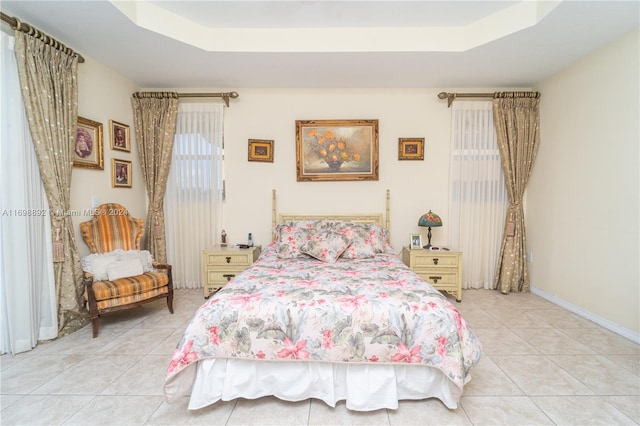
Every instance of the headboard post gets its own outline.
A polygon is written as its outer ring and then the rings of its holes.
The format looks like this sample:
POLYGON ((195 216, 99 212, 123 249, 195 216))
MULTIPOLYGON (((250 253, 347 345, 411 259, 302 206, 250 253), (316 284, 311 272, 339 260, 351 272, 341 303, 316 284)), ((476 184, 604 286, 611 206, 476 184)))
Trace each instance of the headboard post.
POLYGON ((387 241, 390 242, 390 193, 390 189, 386 189, 386 201, 385 222, 385 227, 387 231, 387 241))
POLYGON ((273 189, 272 192, 272 241, 274 241, 276 237, 275 230, 277 222, 276 211, 276 189, 273 189))

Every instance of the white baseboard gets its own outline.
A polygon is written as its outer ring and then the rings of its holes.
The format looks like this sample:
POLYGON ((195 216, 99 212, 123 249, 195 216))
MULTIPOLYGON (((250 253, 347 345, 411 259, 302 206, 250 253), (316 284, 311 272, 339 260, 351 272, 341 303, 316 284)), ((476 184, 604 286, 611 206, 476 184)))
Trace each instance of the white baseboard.
POLYGON ((570 311, 605 328, 630 340, 640 345, 640 333, 634 331, 621 326, 609 320, 594 314, 593 313, 559 298, 536 287, 530 286, 531 293, 532 293, 541 297, 570 311))

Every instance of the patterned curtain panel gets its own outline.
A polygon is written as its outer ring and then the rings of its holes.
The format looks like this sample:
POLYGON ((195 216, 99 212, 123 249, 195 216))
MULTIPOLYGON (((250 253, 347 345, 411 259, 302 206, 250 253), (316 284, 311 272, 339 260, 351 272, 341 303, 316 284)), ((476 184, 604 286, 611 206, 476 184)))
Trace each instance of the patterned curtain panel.
POLYGON ((211 247, 221 231, 223 178, 222 173, 223 151, 223 131, 224 105, 215 103, 189 103, 179 103, 176 133, 174 141, 173 156, 164 205, 166 217, 167 252, 168 261, 173 265, 173 280, 174 288, 203 288, 202 251, 211 247))
POLYGON ((72 169, 72 150, 77 120, 77 55, 59 49, 34 36, 15 30, 15 46, 20 83, 30 130, 51 213, 51 221, 54 244, 54 268, 58 307, 59 335, 64 335, 76 330, 89 322, 84 302, 81 264, 71 217, 65 213, 70 211, 70 192, 72 169), (64 250, 56 261, 55 248, 64 250))
POLYGON ((501 92, 495 94, 493 102, 494 119, 507 191, 510 201, 506 219, 503 238, 494 287, 505 294, 512 292, 528 292, 530 287, 526 257, 526 234, 522 199, 531 174, 540 140, 539 123, 539 92, 501 92))
POLYGON ((463 272, 462 287, 492 289, 494 285, 497 259, 499 255, 505 216, 509 204, 500 159, 493 116, 492 101, 458 101, 452 105, 450 189, 450 214, 448 226, 450 231, 450 244, 463 252, 463 272))
POLYGON ((136 136, 142 171, 146 186, 149 204, 145 226, 146 246, 158 263, 167 263, 164 210, 163 205, 170 166, 176 126, 178 99, 177 93, 162 92, 135 93, 132 98, 136 136))

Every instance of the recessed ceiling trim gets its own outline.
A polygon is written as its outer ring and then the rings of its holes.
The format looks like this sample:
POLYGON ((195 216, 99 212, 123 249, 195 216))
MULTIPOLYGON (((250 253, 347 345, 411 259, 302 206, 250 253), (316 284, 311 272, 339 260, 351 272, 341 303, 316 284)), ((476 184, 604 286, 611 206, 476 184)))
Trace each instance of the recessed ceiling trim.
POLYGON ((498 39, 536 24, 561 2, 535 1, 522 1, 465 26, 453 27, 394 27, 256 28, 211 28, 193 21, 145 0, 133 1, 111 1, 112 5, 138 26, 203 50, 213 52, 313 52, 461 52, 498 39))

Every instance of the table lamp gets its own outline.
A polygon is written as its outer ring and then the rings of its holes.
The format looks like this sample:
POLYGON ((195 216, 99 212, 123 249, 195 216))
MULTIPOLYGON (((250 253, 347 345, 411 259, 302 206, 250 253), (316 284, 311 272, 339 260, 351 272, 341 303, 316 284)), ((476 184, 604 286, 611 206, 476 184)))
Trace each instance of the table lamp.
POLYGON ((432 236, 431 229, 433 227, 438 227, 442 226, 442 221, 440 217, 436 214, 429 210, 429 212, 422 215, 419 219, 418 226, 423 227, 428 227, 428 231, 427 235, 428 239, 428 244, 422 248, 429 249, 431 246, 430 241, 432 236))

